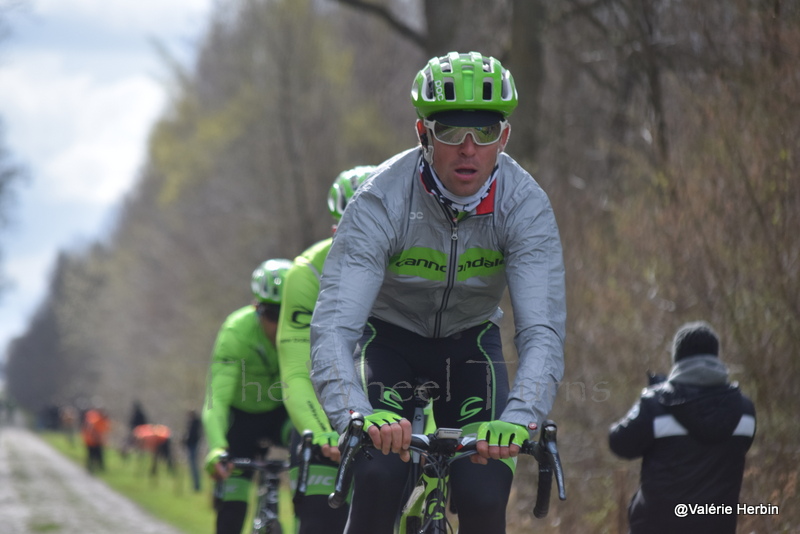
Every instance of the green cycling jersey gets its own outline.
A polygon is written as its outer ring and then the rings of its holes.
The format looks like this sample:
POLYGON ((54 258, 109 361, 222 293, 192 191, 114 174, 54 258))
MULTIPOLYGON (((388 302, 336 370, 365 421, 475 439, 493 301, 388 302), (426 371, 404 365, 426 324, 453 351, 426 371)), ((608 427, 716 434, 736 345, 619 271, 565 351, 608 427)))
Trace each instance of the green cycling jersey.
POLYGON ((202 418, 209 450, 228 448, 226 436, 229 425, 229 416, 231 408, 254 414, 269 412, 278 408, 283 404, 284 390, 281 382, 276 348, 264 332, 254 306, 248 305, 230 314, 220 328, 214 347, 207 382, 206 400, 204 404, 202 418))
POLYGON ((281 376, 286 387, 285 406, 296 429, 301 432, 309 429, 316 435, 332 432, 332 428, 318 401, 309 375, 310 363, 310 324, 320 285, 320 277, 325 259, 331 246, 332 239, 328 238, 313 245, 296 258, 285 278, 277 338, 281 376))

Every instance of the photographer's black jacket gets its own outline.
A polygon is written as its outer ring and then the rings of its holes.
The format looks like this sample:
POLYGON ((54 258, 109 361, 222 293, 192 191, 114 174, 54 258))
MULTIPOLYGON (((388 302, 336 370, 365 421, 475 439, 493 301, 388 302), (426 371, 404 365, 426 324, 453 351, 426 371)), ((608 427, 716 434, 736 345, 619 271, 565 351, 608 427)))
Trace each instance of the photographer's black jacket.
POLYGON ((645 388, 639 401, 624 418, 611 427, 609 437, 610 448, 617 455, 630 459, 642 457, 641 484, 630 504, 629 512, 631 533, 734 534, 736 527, 736 512, 744 469, 745 455, 753 441, 756 425, 754 404, 739 391, 737 384, 723 384, 711 386, 695 386, 668 381, 645 388), (690 514, 685 517, 676 517, 675 508, 678 504, 695 505, 702 504, 732 506, 731 514, 690 514))

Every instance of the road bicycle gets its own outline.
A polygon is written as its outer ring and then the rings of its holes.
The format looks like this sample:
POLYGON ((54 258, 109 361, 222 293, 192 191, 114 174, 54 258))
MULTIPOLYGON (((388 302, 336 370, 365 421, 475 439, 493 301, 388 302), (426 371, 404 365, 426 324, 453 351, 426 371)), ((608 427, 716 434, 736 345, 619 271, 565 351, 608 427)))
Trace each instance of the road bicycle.
MULTIPOLYGON (((282 534, 283 530, 279 520, 279 495, 281 474, 289 468, 289 463, 284 460, 268 460, 265 452, 259 459, 243 458, 233 458, 223 455, 221 461, 243 471, 256 473, 257 477, 257 500, 256 507, 253 513, 252 534, 282 534)), ((299 509, 308 489, 310 466, 313 457, 318 452, 319 447, 312 444, 314 434, 310 431, 306 431, 301 437, 297 460, 298 477, 293 498, 294 509, 299 509)))
POLYGON ((278 508, 281 474, 289 468, 286 460, 268 459, 264 456, 256 459, 250 458, 235 458, 223 456, 221 461, 242 471, 254 473, 256 480, 256 489, 257 499, 252 521, 252 534, 282 534, 283 530, 279 520, 279 512, 278 508))
MULTIPOLYGON (((477 439, 473 436, 461 436, 461 429, 440 428, 431 434, 412 434, 411 449, 423 458, 422 471, 414 490, 404 506, 397 530, 398 534, 445 534, 452 531, 446 512, 450 466, 454 462, 476 453, 477 439)), ((566 500, 563 469, 557 447, 557 428, 554 422, 547 420, 541 428, 539 441, 525 441, 519 453, 532 455, 539 463, 539 475, 536 502, 533 509, 533 515, 538 518, 546 517, 549 509, 553 475, 556 480, 560 500, 566 500)), ((371 458, 372 441, 364 430, 364 418, 360 413, 354 413, 342 441, 342 457, 335 483, 334 491, 329 497, 329 504, 335 508, 341 505, 349 494, 353 473, 353 464, 359 455, 371 458)))

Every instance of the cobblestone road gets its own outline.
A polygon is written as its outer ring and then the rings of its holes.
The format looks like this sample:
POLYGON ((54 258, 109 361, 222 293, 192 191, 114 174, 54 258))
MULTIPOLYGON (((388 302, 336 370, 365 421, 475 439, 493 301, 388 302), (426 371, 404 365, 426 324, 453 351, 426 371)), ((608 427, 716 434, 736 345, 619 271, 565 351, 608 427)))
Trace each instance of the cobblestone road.
POLYGON ((0 426, 0 531, 4 534, 31 534, 44 532, 62 534, 179 534, 178 530, 157 520, 56 452, 34 434, 20 427, 0 426))

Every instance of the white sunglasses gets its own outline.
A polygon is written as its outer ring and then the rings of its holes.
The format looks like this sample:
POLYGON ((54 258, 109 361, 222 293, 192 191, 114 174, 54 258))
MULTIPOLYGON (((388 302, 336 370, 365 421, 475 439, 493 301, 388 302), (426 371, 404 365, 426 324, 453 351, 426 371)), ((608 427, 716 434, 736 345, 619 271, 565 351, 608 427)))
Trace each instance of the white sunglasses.
POLYGON ((422 124, 432 132, 434 137, 440 142, 449 145, 459 145, 463 143, 466 138, 467 134, 471 135, 476 145, 489 145, 495 143, 500 139, 503 132, 508 125, 508 121, 500 121, 487 126, 473 126, 469 127, 457 126, 450 126, 434 121, 424 119, 422 124))

